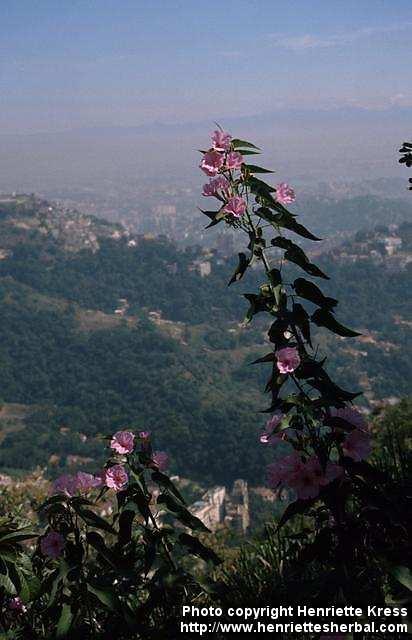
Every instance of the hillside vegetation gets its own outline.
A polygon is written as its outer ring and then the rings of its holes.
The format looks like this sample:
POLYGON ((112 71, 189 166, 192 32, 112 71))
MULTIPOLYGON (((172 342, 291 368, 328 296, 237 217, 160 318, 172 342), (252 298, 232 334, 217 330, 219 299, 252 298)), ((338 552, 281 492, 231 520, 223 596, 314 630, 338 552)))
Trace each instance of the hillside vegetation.
MULTIPOLYGON (((244 366, 265 353, 263 332, 257 323, 253 329, 239 326, 248 305, 240 294, 254 289, 261 275, 255 270, 227 292, 227 284, 236 265, 233 259, 226 260, 213 253, 205 257, 197 247, 181 251, 165 239, 137 239, 134 244, 113 225, 55 209, 32 198, 0 204, 1 259, 0 264, 0 396, 6 404, 17 403, 29 407, 23 428, 2 432, 0 463, 3 468, 26 469, 47 462, 52 454, 56 470, 67 463, 67 455, 97 459, 102 446, 96 437, 126 425, 152 429, 157 446, 170 452, 175 472, 207 482, 230 482, 241 474, 255 485, 263 481, 265 463, 256 437, 266 417, 258 412, 267 406, 267 399, 255 392, 255 415, 243 400, 265 383, 265 369, 244 366), (198 260, 211 262, 211 275, 202 278, 195 267, 198 260), (114 313, 122 298, 129 304, 124 315, 114 313), (22 452, 28 438, 32 446, 29 458, 22 452), (256 387, 251 387, 251 375, 256 376, 256 387)), ((407 394, 411 360, 408 351, 407 297, 409 273, 406 267, 395 272, 371 260, 343 263, 325 254, 319 263, 331 277, 334 292, 341 301, 336 316, 366 334, 349 345, 343 338, 334 349, 332 373, 344 387, 355 379, 369 401, 407 394)), ((332 340, 321 331, 317 337, 320 349, 328 354, 332 340)))

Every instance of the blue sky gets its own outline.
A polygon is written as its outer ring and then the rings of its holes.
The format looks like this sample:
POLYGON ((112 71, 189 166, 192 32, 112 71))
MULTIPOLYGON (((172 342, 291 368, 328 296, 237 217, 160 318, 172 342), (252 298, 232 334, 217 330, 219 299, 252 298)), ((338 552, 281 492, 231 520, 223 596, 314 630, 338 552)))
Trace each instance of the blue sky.
POLYGON ((2 0, 0 4, 0 132, 24 132, 55 131, 81 127, 119 125, 123 126, 147 124, 151 122, 180 123, 268 113, 286 109, 330 110, 351 107, 373 110, 412 106, 410 51, 412 39, 412 2, 408 0, 284 0, 229 0, 217 2, 136 0, 2 0))

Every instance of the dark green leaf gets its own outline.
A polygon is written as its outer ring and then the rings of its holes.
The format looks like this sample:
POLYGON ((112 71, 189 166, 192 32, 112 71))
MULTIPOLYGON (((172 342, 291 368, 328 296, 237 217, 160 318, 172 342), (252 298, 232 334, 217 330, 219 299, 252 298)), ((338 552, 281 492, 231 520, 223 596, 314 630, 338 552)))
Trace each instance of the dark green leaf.
POLYGON ((290 217, 283 216, 278 225, 294 232, 302 237, 309 239, 313 241, 318 241, 322 240, 313 234, 305 227, 301 224, 296 221, 294 217, 290 215, 290 217))
POLYGON ((174 484, 169 477, 159 471, 155 471, 152 475, 152 480, 158 484, 158 485, 163 487, 167 489, 172 493, 180 500, 183 505, 187 504, 186 503, 183 497, 177 488, 174 484))
POLYGON ((91 593, 108 609, 116 612, 119 608, 119 602, 116 593, 111 588, 107 587, 98 587, 88 582, 87 587, 88 591, 91 593))
POLYGON ((317 499, 310 499, 306 500, 297 500, 289 504, 286 508, 280 520, 277 528, 279 529, 294 516, 300 514, 304 514, 314 503, 317 499))
POLYGON ((268 170, 259 166, 251 164, 245 164, 243 165, 251 174, 258 173, 265 174, 270 173, 274 173, 274 171, 270 170, 268 170))
POLYGON ((410 569, 404 566, 394 566, 390 568, 390 572, 399 583, 400 583, 410 591, 412 591, 412 573, 410 569))
POLYGON ((251 175, 245 182, 245 183, 255 195, 261 196, 269 200, 269 201, 273 200, 271 193, 275 192, 275 188, 270 186, 265 182, 251 175))
POLYGON ((222 208, 217 211, 209 211, 203 210, 199 208, 200 211, 209 218, 211 219, 211 220, 210 224, 205 227, 207 229, 213 226, 214 226, 223 220, 225 216, 225 214, 222 209, 222 208))
POLYGON ((12 543, 17 543, 26 540, 34 538, 38 536, 36 532, 29 530, 21 529, 14 532, 8 533, 0 537, 0 545, 12 543))
POLYGON ((96 531, 92 531, 87 533, 87 541, 107 562, 113 567, 117 569, 119 568, 119 563, 115 554, 107 547, 103 538, 96 531))
POLYGON ((251 363, 252 364, 264 363, 273 362, 275 359, 276 361, 276 356, 275 352, 272 352, 260 358, 259 358, 251 363))
POLYGON ((291 322, 298 327, 307 343, 312 347, 310 323, 308 314, 302 305, 298 303, 294 303, 292 309, 291 322))
MULTIPOLYGON (((47 604, 47 608, 50 608, 54 604, 56 597, 59 585, 66 577, 70 569, 69 565, 63 560, 61 560, 59 569, 53 574, 52 582, 52 586, 47 604)), ((48 585, 49 583, 47 580, 46 584, 48 585)))
POLYGON ((60 616, 57 624, 56 631, 56 638, 62 638, 66 637, 70 629, 73 620, 73 616, 70 605, 66 604, 63 604, 60 616))
POLYGON ((169 494, 160 494, 157 499, 157 503, 165 505, 167 509, 173 512, 183 525, 184 524, 193 530, 197 530, 207 532, 209 531, 200 519, 191 514, 179 501, 179 503, 169 494))
POLYGON ((4 589, 9 595, 15 595, 16 593, 16 588, 9 576, 5 574, 0 573, 0 587, 4 589))
POLYGON ((249 261, 244 253, 243 254, 242 252, 238 254, 239 260, 238 266, 237 267, 228 284, 230 285, 235 282, 239 281, 243 276, 249 264, 249 261))
POLYGON ((282 278, 280 270, 275 268, 272 268, 267 274, 271 283, 273 286, 277 286, 282 283, 282 278))
POLYGON ((330 331, 343 337, 355 337, 361 335, 361 334, 350 329, 345 327, 336 320, 332 313, 322 308, 318 309, 312 314, 311 319, 317 326, 324 327, 330 330, 330 331))
POLYGON ((271 240, 271 245, 285 249, 284 258, 296 264, 309 274, 313 276, 329 279, 329 277, 320 270, 315 264, 311 263, 302 249, 290 240, 283 237, 279 236, 271 240))
POLYGON ((196 538, 186 533, 179 534, 179 541, 185 546, 189 549, 192 554, 197 556, 208 562, 210 561, 217 565, 221 564, 221 559, 217 556, 215 552, 205 546, 196 538))
POLYGON ((84 509, 80 507, 74 508, 78 514, 88 525, 105 531, 116 535, 116 532, 112 525, 101 517, 89 509, 84 509))
POLYGON ((310 379, 306 381, 314 388, 321 392, 322 395, 327 399, 333 403, 336 401, 348 401, 352 400, 361 395, 361 392, 349 392, 341 388, 330 380, 310 379))
POLYGON ((268 310, 268 301, 266 297, 261 295, 253 294, 243 294, 245 298, 249 301, 250 305, 248 310, 246 314, 245 321, 247 323, 251 321, 254 315, 260 312, 268 310))
POLYGON ((332 298, 325 296, 324 295, 317 285, 309 281, 304 278, 297 278, 294 282, 293 286, 295 290, 297 295, 306 299, 321 307, 326 307, 324 308, 331 309, 337 305, 338 301, 332 298))
POLYGON ((239 149, 243 147, 246 148, 256 149, 256 150, 260 151, 259 147, 258 147, 251 143, 250 142, 238 139, 232 139, 231 143, 235 149, 239 149))

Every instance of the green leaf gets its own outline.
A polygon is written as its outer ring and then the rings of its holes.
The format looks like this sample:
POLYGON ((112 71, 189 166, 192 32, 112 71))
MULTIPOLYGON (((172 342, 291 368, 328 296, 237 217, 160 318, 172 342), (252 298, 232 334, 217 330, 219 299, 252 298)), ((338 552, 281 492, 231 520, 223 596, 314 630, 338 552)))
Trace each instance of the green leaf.
POLYGON ((282 283, 282 276, 280 270, 276 268, 272 268, 267 274, 272 285, 272 286, 276 287, 282 283))
POLYGON ((259 173, 263 174, 274 173, 274 171, 265 169, 265 168, 256 165, 243 163, 245 164, 242 165, 252 174, 259 173))
POLYGON ((299 328, 301 332, 303 337, 309 345, 312 348, 310 323, 308 314, 302 305, 298 303, 294 303, 292 309, 291 319, 294 324, 299 328))
POLYGON ((255 212, 256 215, 263 219, 271 224, 276 228, 280 226, 278 222, 278 220, 279 216, 278 216, 271 211, 268 207, 259 207, 255 212))
POLYGON ((79 507, 75 507, 75 509, 78 514, 84 521, 88 525, 105 531, 109 533, 116 534, 116 531, 110 523, 109 523, 90 509, 86 509, 79 507))
POLYGON ((207 229, 213 226, 214 226, 223 220, 225 216, 225 214, 222 209, 222 208, 217 211, 210 211, 199 209, 202 213, 211 219, 211 222, 205 228, 207 229))
POLYGON ((0 537, 0 545, 12 543, 16 543, 37 537, 39 536, 36 532, 29 530, 21 529, 14 532, 8 533, 0 537))
POLYGON ((283 227, 293 232, 302 237, 309 239, 313 241, 321 241, 321 238, 319 238, 313 234, 303 225, 297 222, 293 216, 289 213, 290 217, 283 216, 279 221, 279 226, 283 227))
POLYGON ((43 510, 47 508, 51 505, 58 503, 66 502, 68 500, 67 496, 61 495, 54 495, 42 503, 39 508, 39 511, 43 510))
POLYGON ((63 604, 60 616, 57 624, 56 631, 56 638, 64 638, 69 631, 74 617, 69 604, 63 604))
POLYGON ((410 569, 404 566, 394 566, 389 569, 390 572, 396 580, 410 591, 412 591, 412 573, 410 569))
POLYGON ((112 611, 117 612, 119 608, 119 603, 118 598, 116 594, 113 590, 108 587, 101 588, 95 586, 88 581, 87 586, 88 591, 94 595, 105 607, 112 611))
POLYGON ((187 504, 186 503, 183 497, 177 488, 174 484, 169 477, 159 471, 152 472, 152 480, 159 485, 167 489, 172 493, 180 500, 183 505, 187 504))
POLYGON ((276 354, 274 351, 252 362, 251 364, 258 364, 263 363, 274 362, 276 359, 276 354))
POLYGON ((239 263, 228 284, 230 286, 232 283, 240 281, 246 271, 249 264, 249 261, 244 253, 240 252, 238 255, 239 259, 239 263))
POLYGON ((251 175, 246 181, 245 179, 245 184, 250 187, 251 192, 257 196, 259 196, 266 200, 270 202, 274 201, 271 195, 275 190, 275 188, 270 186, 265 182, 251 175))
POLYGON ((200 531, 209 532, 209 530, 200 519, 191 514, 181 503, 176 502, 176 501, 172 495, 163 493, 158 496, 157 501, 158 504, 162 504, 166 506, 168 510, 172 511, 180 521, 191 529, 200 531))
POLYGON ((278 530, 292 518, 296 515, 303 514, 307 511, 309 507, 313 505, 317 498, 311 498, 313 499, 303 500, 299 499, 289 504, 284 511, 277 528, 278 530))
POLYGON ((214 551, 208 548, 204 545, 196 538, 186 533, 179 534, 179 541, 185 546, 189 549, 192 554, 201 558, 207 562, 210 561, 217 565, 221 564, 221 560, 214 551))
POLYGON ((260 155, 260 151, 254 151, 250 149, 238 149, 238 151, 243 155, 241 156, 252 155, 260 155))
POLYGON ((243 147, 249 149, 255 149, 259 151, 260 151, 259 147, 258 147, 251 143, 250 142, 239 139, 232 139, 231 144, 233 145, 234 149, 239 149, 243 147))
POLYGON ((326 379, 322 380, 318 379, 308 379, 307 381, 311 386, 319 391, 325 398, 333 403, 337 401, 350 401, 363 394, 361 392, 349 392, 343 389, 331 381, 326 379))
POLYGON ((25 575, 20 571, 18 572, 20 583, 20 587, 19 594, 24 602, 29 602, 35 600, 38 596, 40 591, 41 585, 40 581, 37 576, 31 575, 25 575))
POLYGON ((347 431, 352 431, 357 428, 351 423, 347 421, 340 417, 333 416, 327 415, 324 419, 324 425, 329 426, 334 428, 338 428, 347 431))
MULTIPOLYGON (((63 560, 61 560, 59 570, 55 572, 49 597, 48 603, 46 608, 50 608, 54 604, 60 582, 64 581, 70 569, 69 565, 63 560)), ((47 579, 46 584, 49 583, 47 579)))
POLYGON ((119 568, 118 556, 113 553, 106 545, 104 540, 96 531, 92 531, 87 533, 87 541, 110 565, 116 569, 120 569, 119 568))
POLYGON ((253 294, 242 294, 248 300, 250 305, 245 318, 245 322, 248 323, 251 321, 254 315, 260 312, 268 310, 268 301, 267 297, 261 295, 253 294))
POLYGON ((309 274, 313 276, 329 279, 329 277, 320 270, 315 264, 311 263, 302 249, 290 240, 281 236, 278 236, 270 241, 273 246, 279 247, 285 250, 284 258, 296 264, 309 274))
POLYGON ((320 327, 324 327, 328 329, 332 332, 343 337, 355 337, 361 335, 359 332, 356 332, 344 326, 337 321, 331 312, 330 312, 322 308, 318 309, 312 314, 311 319, 316 325, 320 327))
POLYGON ((11 595, 15 595, 16 593, 16 588, 9 576, 5 574, 0 573, 0 587, 2 587, 7 593, 11 595))
POLYGON ((321 307, 326 307, 324 308, 330 309, 334 307, 338 304, 338 301, 332 298, 325 296, 324 295, 317 285, 309 281, 304 278, 298 278, 294 281, 293 286, 298 296, 306 299, 321 307))

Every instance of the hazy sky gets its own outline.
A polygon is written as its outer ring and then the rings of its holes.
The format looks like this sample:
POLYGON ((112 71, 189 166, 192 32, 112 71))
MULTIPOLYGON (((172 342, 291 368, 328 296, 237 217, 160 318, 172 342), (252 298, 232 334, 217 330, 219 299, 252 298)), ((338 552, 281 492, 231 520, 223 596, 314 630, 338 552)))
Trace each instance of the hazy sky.
POLYGON ((233 0, 200 2, 196 0, 0 0, 0 133, 54 131, 82 127, 116 125, 138 125, 153 122, 180 123, 268 113, 287 108, 323 110, 352 106, 375 110, 412 106, 411 55, 412 31, 412 0, 233 0))

